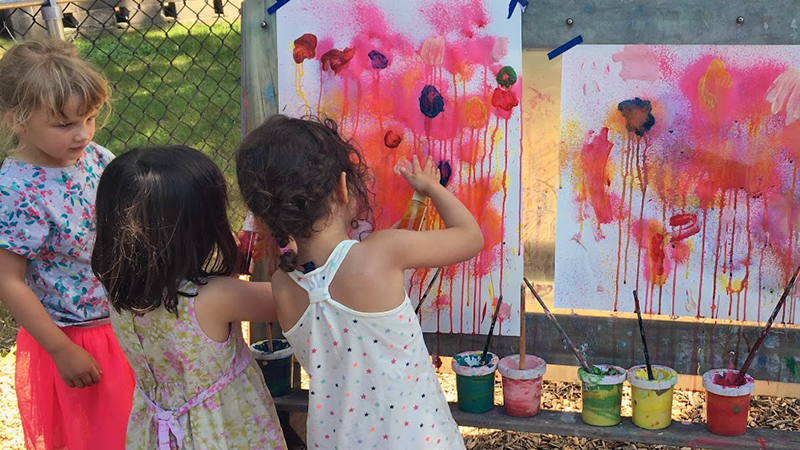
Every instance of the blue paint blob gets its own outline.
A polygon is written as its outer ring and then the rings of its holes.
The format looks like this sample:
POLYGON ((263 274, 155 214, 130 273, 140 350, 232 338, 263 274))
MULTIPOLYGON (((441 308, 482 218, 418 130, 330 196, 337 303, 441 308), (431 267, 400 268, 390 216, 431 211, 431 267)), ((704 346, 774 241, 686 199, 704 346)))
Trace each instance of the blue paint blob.
POLYGON ((388 65, 388 58, 384 55, 378 51, 373 49, 368 54, 369 60, 370 58, 372 68, 377 69, 385 69, 388 65))
POLYGON ((265 88, 263 93, 265 100, 270 108, 273 108, 277 106, 277 101, 275 93, 275 86, 273 82, 269 82, 265 88))
POLYGON ((449 182, 452 175, 452 168, 449 161, 440 161, 437 166, 440 172, 440 184, 445 187, 446 187, 449 182))
POLYGON ((444 99, 437 89, 431 85, 426 85, 422 90, 419 98, 420 110, 426 117, 434 118, 440 114, 444 109, 444 99))
POLYGON ((642 136, 653 127, 656 121, 654 117, 651 113, 652 109, 652 105, 650 101, 637 97, 631 100, 627 100, 623 101, 618 104, 618 109, 626 120, 626 129, 630 132, 634 132, 637 136, 642 136))

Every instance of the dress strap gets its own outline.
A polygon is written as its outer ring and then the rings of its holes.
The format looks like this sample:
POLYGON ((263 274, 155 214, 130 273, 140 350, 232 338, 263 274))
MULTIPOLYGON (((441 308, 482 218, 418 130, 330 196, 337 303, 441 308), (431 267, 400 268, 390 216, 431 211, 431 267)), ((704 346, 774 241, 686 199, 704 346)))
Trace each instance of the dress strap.
POLYGON ((220 391, 243 372, 251 363, 249 347, 243 346, 238 353, 234 356, 228 369, 224 375, 208 388, 195 396, 178 408, 173 410, 166 410, 155 403, 137 384, 137 388, 141 393, 151 412, 155 414, 158 428, 157 436, 158 450, 170 450, 170 434, 176 437, 177 449, 181 449, 185 431, 181 426, 178 419, 194 407, 203 403, 209 398, 220 391))
POLYGON ((359 242, 355 240, 343 240, 333 250, 325 263, 309 273, 304 273, 299 270, 292 271, 289 275, 296 283, 308 292, 310 303, 316 303, 326 301, 331 299, 329 291, 329 287, 341 264, 346 257, 353 246, 359 242))

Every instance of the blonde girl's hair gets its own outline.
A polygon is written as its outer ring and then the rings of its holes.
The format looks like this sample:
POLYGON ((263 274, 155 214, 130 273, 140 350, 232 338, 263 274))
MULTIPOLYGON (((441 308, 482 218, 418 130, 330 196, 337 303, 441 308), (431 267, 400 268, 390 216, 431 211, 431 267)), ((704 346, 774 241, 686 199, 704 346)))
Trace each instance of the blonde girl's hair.
POLYGON ((109 96, 109 88, 107 79, 79 55, 75 46, 70 43, 54 39, 24 41, 13 46, 0 59, 0 119, 0 126, 9 128, 7 135, 14 136, 17 129, 28 121, 35 110, 44 107, 53 118, 64 119, 66 104, 73 98, 78 98, 78 114, 84 115, 92 111, 98 110, 107 115, 109 96))

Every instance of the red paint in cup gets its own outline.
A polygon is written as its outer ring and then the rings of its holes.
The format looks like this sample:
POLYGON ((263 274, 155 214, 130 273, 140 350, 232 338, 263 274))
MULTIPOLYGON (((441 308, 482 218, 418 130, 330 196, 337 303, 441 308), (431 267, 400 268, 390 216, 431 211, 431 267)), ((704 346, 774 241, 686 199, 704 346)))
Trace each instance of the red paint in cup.
POLYGON ((498 365, 498 369, 502 376, 504 411, 507 415, 515 417, 529 417, 534 416, 540 412, 542 386, 542 378, 546 369, 546 364, 544 360, 533 355, 526 355, 526 369, 519 370, 519 355, 513 355, 501 359, 498 365))
POLYGON ((744 434, 747 429, 750 398, 754 388, 754 379, 748 375, 745 376, 745 382, 740 385, 735 385, 734 380, 739 371, 732 369, 713 369, 703 374, 703 384, 706 391, 706 421, 707 429, 714 434, 726 436, 736 436, 744 434))

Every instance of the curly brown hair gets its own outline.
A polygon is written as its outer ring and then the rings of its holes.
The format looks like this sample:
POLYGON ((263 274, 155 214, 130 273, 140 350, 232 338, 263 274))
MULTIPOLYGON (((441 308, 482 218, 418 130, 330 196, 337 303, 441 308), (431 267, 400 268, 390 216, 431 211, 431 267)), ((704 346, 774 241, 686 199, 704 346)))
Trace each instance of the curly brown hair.
MULTIPOLYGON (((315 223, 331 214, 329 199, 337 184, 341 173, 345 172, 349 192, 356 199, 356 213, 349 224, 356 230, 362 222, 370 223, 372 212, 370 201, 372 194, 369 187, 371 175, 364 158, 352 140, 344 140, 338 132, 336 122, 330 119, 322 121, 315 117, 293 118, 281 115, 273 115, 244 138, 236 152, 237 176, 241 193, 249 209, 268 226, 273 237, 279 246, 286 247, 292 239, 307 239, 320 230, 313 229, 315 223)), ((297 255, 293 250, 281 255, 279 267, 286 272, 294 270, 298 265, 297 255)))

